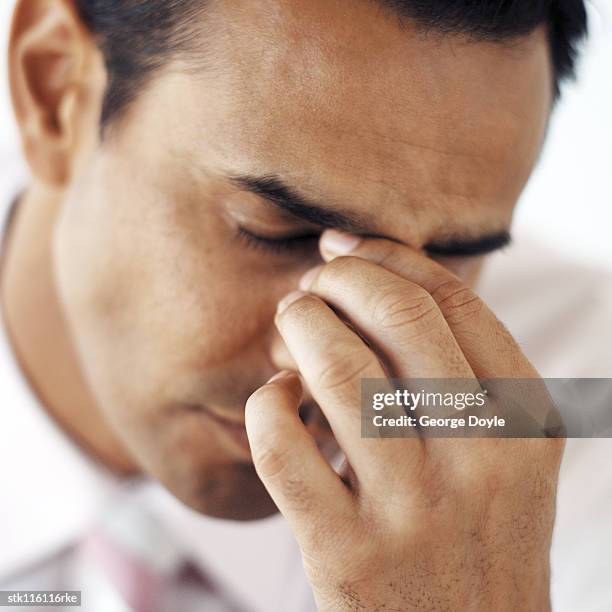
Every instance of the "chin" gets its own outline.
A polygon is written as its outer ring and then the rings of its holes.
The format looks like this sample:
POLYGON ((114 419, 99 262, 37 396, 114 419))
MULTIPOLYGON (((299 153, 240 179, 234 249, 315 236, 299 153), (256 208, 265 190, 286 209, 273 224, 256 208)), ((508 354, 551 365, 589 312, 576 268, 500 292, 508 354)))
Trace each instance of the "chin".
POLYGON ((266 518, 279 511, 257 475, 253 465, 246 463, 217 466, 203 477, 194 477, 167 482, 161 481, 171 493, 187 506, 199 513, 216 518, 239 521, 248 521, 266 518))

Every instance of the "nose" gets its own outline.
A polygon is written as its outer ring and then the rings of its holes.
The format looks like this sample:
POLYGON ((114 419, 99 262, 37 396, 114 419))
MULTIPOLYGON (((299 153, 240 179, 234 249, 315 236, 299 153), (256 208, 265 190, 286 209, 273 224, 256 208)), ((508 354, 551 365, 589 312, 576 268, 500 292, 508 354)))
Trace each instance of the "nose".
POLYGON ((279 370, 293 370, 297 371, 297 365, 290 353, 284 341, 278 332, 276 332, 272 340, 270 350, 270 356, 273 366, 279 370))

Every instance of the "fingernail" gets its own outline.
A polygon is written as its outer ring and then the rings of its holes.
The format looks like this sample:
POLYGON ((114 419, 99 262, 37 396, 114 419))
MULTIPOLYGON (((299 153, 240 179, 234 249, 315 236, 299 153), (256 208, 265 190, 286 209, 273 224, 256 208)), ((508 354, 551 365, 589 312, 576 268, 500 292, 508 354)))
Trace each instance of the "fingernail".
POLYGON ((345 255, 351 252, 359 245, 362 240, 360 236, 353 234, 336 230, 328 230, 322 235, 321 242, 321 249, 331 254, 340 255, 345 255))
POLYGON ((283 370, 277 373, 268 380, 266 384, 272 383, 273 382, 284 378, 289 376, 294 373, 292 372, 287 370, 283 370))
POLYGON ((307 271, 302 277, 299 282, 299 288, 305 291, 309 289, 314 281, 318 275, 323 266, 319 265, 307 271))
POLYGON ((302 297, 306 295, 303 291, 293 291, 280 300, 277 307, 277 314, 279 314, 285 310, 288 306, 302 297))

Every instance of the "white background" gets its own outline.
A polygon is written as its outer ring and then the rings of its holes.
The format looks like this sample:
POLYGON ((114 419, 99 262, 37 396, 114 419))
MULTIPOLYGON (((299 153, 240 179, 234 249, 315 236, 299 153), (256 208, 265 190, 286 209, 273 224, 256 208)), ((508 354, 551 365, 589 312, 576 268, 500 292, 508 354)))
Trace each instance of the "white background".
MULTIPOLYGON (((521 200, 516 219, 515 234, 535 233, 541 241, 575 259, 612 268, 612 2, 608 0, 593 0, 589 5, 589 17, 591 33, 579 66, 577 83, 566 85, 561 103, 555 110, 547 143, 541 160, 521 200)), ((7 87, 6 50, 11 11, 15 0, 0 0, 0 164, 4 165, 15 159, 18 154, 18 140, 12 117, 7 87)))

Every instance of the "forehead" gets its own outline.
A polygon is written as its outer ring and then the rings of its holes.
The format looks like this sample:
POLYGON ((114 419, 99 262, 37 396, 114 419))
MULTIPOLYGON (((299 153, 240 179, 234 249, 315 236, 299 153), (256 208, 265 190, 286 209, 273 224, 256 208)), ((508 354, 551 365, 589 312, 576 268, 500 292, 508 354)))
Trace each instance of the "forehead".
POLYGON ((547 42, 544 31, 535 31, 530 37, 504 43, 476 42, 457 36, 427 34, 381 10, 375 2, 347 0, 246 0, 213 3, 203 23, 204 67, 191 72, 198 76, 176 84, 181 89, 180 116, 198 123, 190 137, 191 159, 225 172, 255 175, 276 174, 311 198, 364 214, 374 211, 382 232, 388 224, 417 242, 455 222, 464 227, 469 222, 477 230, 504 227, 536 159, 545 130, 551 102, 551 80, 547 42))

